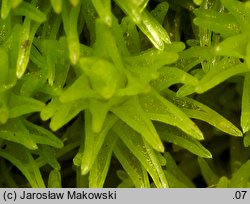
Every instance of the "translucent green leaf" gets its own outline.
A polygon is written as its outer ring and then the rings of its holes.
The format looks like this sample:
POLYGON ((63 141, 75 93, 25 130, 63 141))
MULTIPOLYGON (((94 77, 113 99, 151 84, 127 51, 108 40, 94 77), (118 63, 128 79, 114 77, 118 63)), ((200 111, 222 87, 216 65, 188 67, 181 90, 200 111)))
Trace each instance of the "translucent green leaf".
POLYGON ((107 25, 111 26, 112 24, 112 19, 111 4, 111 0, 92 0, 92 2, 96 9, 100 17, 107 25))
POLYGON ((209 47, 194 46, 190 48, 183 51, 184 52, 179 53, 181 59, 197 58, 201 58, 208 57, 206 58, 213 57, 213 52, 212 52, 210 47, 208 48, 209 47))
POLYGON ((152 69, 156 70, 167 64, 171 64, 177 60, 178 58, 178 54, 170 49, 170 50, 165 51, 161 51, 154 49, 149 49, 147 50, 142 52, 138 55, 127 57, 126 56, 125 61, 128 65, 135 66, 143 67, 148 66, 152 69))
POLYGON ((52 6, 55 12, 59 14, 60 12, 61 14, 62 8, 62 0, 50 0, 52 6))
POLYGON ((10 162, 18 168, 26 178, 29 182, 32 188, 44 188, 45 186, 40 171, 35 162, 30 152, 25 148, 17 144, 11 144, 8 144, 8 148, 4 150, 0 150, 0 156, 4 158, 10 162))
POLYGON ((47 65, 45 65, 48 72, 48 82, 50 86, 52 86, 55 80, 56 69, 55 71, 57 61, 60 56, 59 54, 60 44, 58 41, 54 40, 46 40, 42 41, 42 47, 43 53, 46 57, 46 61, 45 59, 46 64, 47 65))
POLYGON ((62 188, 61 175, 60 171, 56 169, 54 169, 52 170, 51 171, 49 175, 48 182, 48 188, 62 188))
POLYGON ((157 152, 155 151, 156 156, 158 160, 159 161, 161 166, 166 166, 166 160, 160 152, 157 152))
POLYGON ((65 33, 66 31, 67 40, 69 51, 69 57, 72 64, 76 64, 77 63, 80 56, 80 47, 78 35, 77 26, 78 18, 80 10, 80 4, 77 5, 70 8, 67 7, 71 7, 65 2, 64 2, 62 10, 62 16, 64 27, 65 33))
POLYGON ((182 42, 180 42, 176 41, 178 42, 173 42, 167 46, 164 50, 164 51, 169 52, 174 52, 178 53, 178 57, 182 51, 183 52, 186 47, 186 44, 182 42))
MULTIPOLYGON (((57 16, 56 17, 53 24, 50 26, 52 26, 51 31, 50 31, 49 27, 50 28, 49 26, 48 28, 48 32, 49 30, 50 32, 49 34, 49 38, 54 40, 55 39, 56 39, 58 33, 62 22, 61 16, 59 15, 57 16)), ((63 53, 67 52, 64 48, 63 52, 64 51, 63 53)), ((60 11, 61 13, 61 10, 60 11)), ((60 43, 60 40, 59 41, 60 43)))
POLYGON ((202 93, 216 86, 227 79, 238 74, 249 72, 250 70, 247 65, 243 63, 238 65, 235 65, 227 67, 225 66, 228 66, 226 63, 224 65, 220 64, 214 67, 206 74, 204 78, 201 79, 199 84, 197 85, 195 89, 197 93, 202 93))
MULTIPOLYGON (((109 67, 106 68, 112 70, 112 76, 118 77, 119 79, 123 76, 119 76, 119 74, 123 73, 123 66, 124 68, 123 61, 121 55, 122 51, 123 52, 127 53, 125 45, 122 44, 124 39, 122 38, 121 37, 122 33, 117 33, 115 32, 119 32, 120 26, 119 28, 119 23, 115 28, 115 26, 117 22, 113 22, 115 29, 112 29, 102 21, 98 19, 96 21, 96 42, 94 48, 95 48, 94 52, 97 56, 101 57, 103 63, 107 63, 105 64, 109 67), (110 59, 114 67, 112 67, 108 64, 106 60, 105 61, 102 59, 110 59)), ((124 79, 120 80, 117 81, 121 83, 122 83, 124 79)), ((103 75, 106 77, 108 76, 103 75)), ((115 21, 115 19, 112 20, 115 21)))
POLYGON ((144 110, 147 114, 150 119, 162 122, 178 127, 185 132, 191 136, 195 138, 200 140, 203 139, 203 134, 195 124, 194 122, 190 120, 186 114, 181 111, 178 107, 171 102, 167 100, 154 91, 150 93, 145 95, 141 95, 139 99, 140 103, 144 110))
POLYGON ((24 22, 22 27, 21 27, 19 32, 23 34, 21 36, 20 34, 19 46, 17 50, 18 50, 18 52, 16 64, 16 74, 17 78, 21 78, 25 72, 29 61, 31 46, 32 42, 31 44, 30 28, 31 20, 27 18, 26 18, 24 22))
POLYGON ((53 116, 61 105, 61 104, 60 100, 56 97, 54 98, 52 98, 50 102, 44 107, 42 109, 40 113, 41 119, 45 121, 46 120, 47 120, 53 116))
POLYGON ((167 125, 163 125, 165 126, 160 130, 158 132, 163 141, 169 142, 177 145, 184 148, 193 153, 201 157, 208 158, 212 158, 212 156, 210 152, 204 147, 201 144, 201 143, 192 137, 186 134, 177 128, 172 126, 167 125))
POLYGON ((119 120, 113 128, 115 132, 120 138, 127 147, 141 163, 151 176, 155 184, 158 188, 168 187, 168 184, 159 160, 153 149, 151 147, 140 135, 131 128, 124 123, 120 121, 119 120))
POLYGON ((101 102, 97 100, 92 100, 89 106, 90 111, 92 116, 92 131, 96 133, 100 132, 102 130, 104 123, 105 120, 109 110, 110 106, 105 103, 101 102))
POLYGON ((125 170, 126 172, 130 177, 136 188, 149 188, 150 186, 147 173, 141 163, 129 150, 124 144, 121 140, 118 140, 114 148, 114 151, 115 155, 125 170))
POLYGON ((90 87, 90 85, 87 78, 83 73, 82 75, 78 77, 74 83, 65 90, 60 96, 60 101, 64 103, 70 102, 75 100, 87 98, 93 96, 94 96, 94 94, 90 87))
POLYGON ((5 124, 0 126, 0 138, 17 143, 21 144, 28 148, 29 149, 36 149, 38 148, 36 143, 34 140, 33 135, 30 134, 23 124, 19 119, 11 119, 5 124))
POLYGON ((92 131, 96 133, 100 132, 102 130, 104 123, 105 120, 111 107, 121 103, 124 100, 121 98, 112 97, 109 101, 103 101, 92 99, 89 104, 89 109, 91 113, 92 117, 92 131))
POLYGON ((170 91, 165 91, 164 95, 168 100, 172 102, 184 112, 188 117, 198 119, 206 122, 221 130, 222 131, 234 136, 242 136, 242 132, 230 122, 219 114, 207 106, 193 99, 186 97, 181 98, 177 97, 176 97, 174 93, 170 91))
POLYGON ((119 106, 115 107, 112 108, 111 111, 116 114, 119 118, 125 122, 131 127, 143 136, 148 143, 155 149, 158 151, 163 152, 164 148, 162 143, 152 123, 140 105, 137 97, 135 96, 125 102, 119 106))
POLYGON ((76 186, 79 188, 89 188, 89 178, 88 180, 89 174, 85 175, 83 175, 81 174, 81 170, 82 169, 78 168, 76 170, 76 186))
MULTIPOLYGON (((135 77, 139 83, 140 83, 142 87, 141 89, 141 93, 142 91, 143 93, 143 88, 146 90, 144 92, 147 92, 146 88, 145 89, 144 87, 147 87, 148 87, 148 91, 150 88, 149 83, 150 81, 155 79, 158 78, 159 74, 153 67, 149 66, 141 66, 134 65, 132 66, 126 66, 127 70, 129 70, 131 75, 135 77), (142 84, 143 85, 145 86, 143 87, 142 84)), ((131 83, 130 85, 135 85, 135 83, 131 83)), ((133 80, 129 81, 132 82, 132 81, 133 80)), ((125 87, 128 88, 128 87, 129 86, 125 87)), ((129 75, 128 78, 130 77, 129 75)))
MULTIPOLYGON (((180 88, 176 93, 177 98, 178 97, 182 97, 187 96, 191 94, 195 93, 195 88, 198 84, 195 85, 195 86, 187 84, 185 85, 184 85, 181 87, 180 88)), ((195 72, 194 76, 195 78, 200 79, 204 77, 205 75, 205 71, 204 73, 203 69, 199 69, 195 72)))
POLYGON ((44 104, 44 103, 30 97, 22 96, 20 95, 10 94, 9 103, 8 102, 9 112, 9 117, 11 118, 15 118, 25 114, 36 112, 40 112, 45 105, 44 104))
POLYGON ((35 72, 33 73, 28 75, 28 76, 26 75, 23 77, 24 81, 21 87, 20 91, 20 95, 28 97, 30 97, 34 96, 35 93, 43 87, 45 87, 45 83, 46 79, 44 75, 43 76, 41 72, 35 72))
POLYGON ((23 1, 18 7, 14 9, 14 13, 17 15, 25 16, 31 19, 32 20, 42 23, 42 22, 46 21, 46 15, 38 9, 38 8, 31 4, 25 1, 23 1))
POLYGON ((186 187, 193 188, 194 186, 194 185, 190 179, 182 172, 176 163, 174 159, 171 155, 170 153, 166 152, 165 151, 164 156, 167 162, 166 164, 166 168, 165 172, 166 176, 170 183, 170 187, 186 187))
POLYGON ((101 132, 97 133, 93 132, 92 127, 92 122, 90 113, 87 110, 85 113, 85 132, 84 149, 81 160, 81 173, 84 175, 88 173, 95 161, 98 154, 109 131, 117 120, 117 118, 113 115, 109 115, 106 120, 104 124, 104 127, 101 132))
POLYGON ((180 69, 172 67, 162 67, 159 71, 159 77, 155 80, 151 82, 151 84, 156 90, 160 91, 170 87, 171 86, 178 83, 181 83, 193 86, 196 86, 198 83, 198 79, 180 69))
MULTIPOLYGON (((120 0, 116 0, 116 1, 119 5, 125 12, 129 16, 130 16, 137 25, 142 31, 150 40, 157 49, 162 50, 164 49, 164 42, 168 44, 172 43, 171 42, 167 32, 166 31, 158 22, 157 20, 152 17, 150 13, 145 10, 143 12, 144 7, 139 6, 134 4, 130 1, 129 0, 125 2, 120 0)), ((148 4, 147 3, 146 0, 144 5, 148 4)))
POLYGON ((102 188, 106 179, 110 164, 112 153, 117 139, 114 134, 109 134, 104 143, 98 154, 92 167, 90 170, 89 177, 89 187, 92 188, 102 188))
POLYGON ((219 179, 219 180, 217 184, 216 183, 216 188, 228 188, 229 186, 230 181, 227 177, 223 176, 219 179))
POLYGON ((163 65, 170 64, 174 62, 178 59, 178 57, 177 53, 169 51, 161 51, 153 49, 151 49, 144 52, 137 56, 129 57, 125 58, 127 66, 126 68, 135 76, 143 81, 148 82, 152 80, 157 79, 159 76, 158 69, 162 67, 163 65))
POLYGON ((4 0, 0 3, 2 3, 1 6, 1 17, 2 19, 6 19, 8 16, 11 9, 11 4, 10 0, 4 0))
MULTIPOLYGON (((43 51, 45 55, 47 55, 44 61, 46 62, 44 66, 43 67, 44 71, 47 70, 47 73, 48 81, 51 86, 53 85, 54 86, 49 88, 59 89, 64 87, 69 73, 70 66, 70 62, 68 58, 64 55, 69 56, 68 52, 67 43, 66 39, 62 36, 59 41, 59 45, 57 41, 53 40, 46 41, 47 43, 51 42, 49 46, 45 49, 43 51)), ((51 38, 56 37, 56 33, 55 36, 51 36, 51 38)), ((54 95, 59 95, 57 94, 51 94, 54 95)), ((60 25, 60 21, 59 23, 58 27, 60 25)), ((50 32, 54 32, 53 30, 50 32)))
POLYGON ((246 56, 246 47, 248 43, 249 39, 249 34, 247 33, 242 33, 242 34, 231 36, 233 37, 229 37, 224 40, 216 46, 215 46, 214 50, 213 50, 215 54, 225 56, 229 56, 233 57, 242 58, 244 59, 246 56))
POLYGON ((231 0, 221 0, 221 3, 228 9, 230 13, 232 13, 242 27, 242 29, 247 30, 249 31, 250 27, 249 26, 249 20, 250 18, 249 9, 246 2, 244 3, 239 1, 231 0))
POLYGON ((194 19, 194 23, 199 26, 204 27, 208 29, 216 32, 222 34, 222 36, 227 37, 240 33, 240 26, 235 18, 235 17, 228 13, 220 13, 214 10, 208 9, 198 9, 193 12, 195 13, 197 17, 194 19))
POLYGON ((167 32, 158 22, 155 18, 153 18, 149 12, 145 10, 145 11, 141 13, 141 22, 138 22, 137 25, 142 31, 149 39, 156 48, 160 50, 164 50, 165 44, 171 44, 170 38, 167 32))
POLYGON ((53 117, 52 118, 50 124, 50 128, 54 131, 58 130, 60 128, 66 124, 72 119, 81 111, 87 108, 88 105, 86 101, 82 100, 79 100, 68 103, 62 104, 61 105, 60 107, 58 107, 57 111, 53 117))
POLYGON ((249 188, 250 186, 249 177, 250 179, 250 171, 249 173, 250 165, 250 160, 249 160, 244 164, 234 173, 230 182, 229 187, 234 188, 249 188))
POLYGON ((27 129, 32 135, 33 140, 37 143, 40 144, 44 144, 55 147, 56 148, 62 148, 63 146, 63 142, 56 136, 50 131, 44 128, 34 124, 26 120, 22 120, 23 123, 27 129))
POLYGON ((122 30, 124 34, 123 35, 124 41, 126 42, 126 46, 127 46, 129 51, 133 54, 133 53, 137 53, 140 52, 141 48, 141 44, 139 38, 140 40, 139 33, 134 22, 128 17, 124 17, 121 22, 121 24, 122 30))
POLYGON ((243 132, 244 133, 248 132, 250 128, 250 75, 248 72, 245 76, 243 90, 242 102, 241 119, 241 125, 243 132))
POLYGON ((169 5, 168 2, 162 2, 158 4, 157 5, 154 9, 153 9, 151 13, 154 18, 162 25, 164 21, 166 15, 169 9, 169 5))
POLYGON ((56 170, 60 170, 61 168, 59 163, 56 158, 56 153, 53 149, 48 146, 44 145, 41 145, 38 150, 37 150, 41 158, 42 159, 53 168, 56 170))
POLYGON ((206 182, 209 186, 212 185, 216 185, 219 180, 219 178, 212 169, 209 165, 205 159, 199 157, 198 159, 198 163, 200 167, 201 171, 201 173, 206 182))

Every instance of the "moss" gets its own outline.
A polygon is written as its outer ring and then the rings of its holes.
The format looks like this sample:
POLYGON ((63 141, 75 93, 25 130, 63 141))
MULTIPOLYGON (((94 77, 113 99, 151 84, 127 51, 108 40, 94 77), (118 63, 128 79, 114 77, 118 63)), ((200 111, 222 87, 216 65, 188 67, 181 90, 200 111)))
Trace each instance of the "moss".
POLYGON ((1 0, 0 37, 0 133, 1 187, 187 187, 249 187, 249 166, 250 92, 249 88, 250 54, 250 29, 249 25, 250 15, 249 2, 234 0, 168 0, 164 1, 154 0, 85 0, 57 1, 23 0, 13 1, 1 0))

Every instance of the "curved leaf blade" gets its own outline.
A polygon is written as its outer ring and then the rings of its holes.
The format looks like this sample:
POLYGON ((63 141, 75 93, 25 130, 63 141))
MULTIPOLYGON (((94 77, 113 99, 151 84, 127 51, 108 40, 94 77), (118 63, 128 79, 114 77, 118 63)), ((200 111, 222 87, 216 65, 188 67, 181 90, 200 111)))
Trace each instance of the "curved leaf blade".
POLYGON ((141 95, 139 99, 142 106, 144 110, 148 115, 148 117, 152 120, 154 120, 166 123, 175 126, 179 128, 191 136, 197 139, 202 140, 203 138, 203 134, 192 120, 188 118, 188 116, 178 107, 168 100, 167 100, 154 91, 152 91, 152 92, 146 95, 141 95))
POLYGON ((219 180, 219 178, 212 169, 209 165, 205 159, 199 157, 198 159, 198 163, 200 167, 201 171, 201 173, 206 182, 209 186, 217 184, 219 180))
POLYGON ((54 169, 50 172, 48 180, 48 188, 62 188, 61 175, 60 171, 56 169, 54 169))
POLYGON ((242 132, 235 126, 229 121, 215 111, 210 108, 207 106, 193 99, 186 97, 181 97, 183 98, 176 97, 175 93, 169 90, 164 92, 164 96, 169 100, 171 101, 185 113, 188 117, 198 119, 206 122, 221 130, 222 131, 234 136, 242 136, 242 132))
POLYGON ((44 22, 45 20, 46 22, 46 15, 38 9, 38 8, 31 4, 24 1, 22 1, 22 2, 18 7, 14 9, 14 13, 17 15, 25 16, 31 19, 40 23, 44 22))
POLYGON ((109 134, 105 140, 105 141, 99 152, 91 169, 90 168, 89 179, 89 187, 92 188, 102 188, 106 179, 110 164, 111 160, 111 158, 114 146, 116 146, 117 137, 113 133, 109 134))
POLYGON ((103 144, 105 139, 109 133, 110 130, 117 120, 117 118, 116 117, 112 115, 108 116, 108 117, 105 122, 104 127, 99 133, 95 133, 92 129, 91 116, 90 114, 87 110, 85 113, 85 133, 84 148, 81 160, 81 171, 82 175, 84 175, 88 173, 92 167, 96 159, 99 152, 104 144, 103 144))
POLYGON ((209 150, 208 150, 198 141, 192 137, 186 134, 180 130, 175 127, 167 125, 167 127, 165 124, 163 129, 158 131, 163 141, 169 142, 184 148, 193 153, 201 157, 208 158, 212 158, 212 155, 209 150))
POLYGON ((133 155, 121 140, 118 140, 114 148, 114 153, 117 158, 123 167, 124 169, 130 177, 136 188, 149 188, 150 186, 148 178, 147 173, 144 168, 141 164, 139 160, 133 155))
POLYGON ((37 100, 30 97, 23 96, 12 94, 10 94, 9 103, 8 102, 9 112, 9 118, 15 118, 25 114, 36 112, 40 112, 45 105, 43 102, 37 100))
POLYGON ((165 176, 158 157, 157 156, 154 151, 146 141, 136 132, 131 128, 121 121, 118 121, 114 127, 113 128, 114 131, 128 148, 141 163, 151 176, 155 184, 158 188, 163 188, 168 187, 168 183, 165 176))
POLYGON ((5 124, 0 126, 0 138, 13 142, 21 144, 29 149, 33 150, 38 148, 38 147, 35 140, 34 141, 33 135, 29 133, 29 132, 25 127, 22 122, 18 119, 11 119, 5 124))
POLYGON ((45 188, 45 185, 41 175, 41 173, 33 157, 29 151, 25 148, 17 144, 11 143, 12 144, 8 144, 8 148, 5 150, 0 150, 0 156, 8 160, 20 170, 29 182, 32 188, 45 188))
POLYGON ((188 85, 194 86, 198 85, 198 79, 180 69, 173 67, 164 67, 159 70, 159 77, 155 80, 151 82, 151 84, 156 90, 160 91, 170 87, 171 86, 178 83, 182 83, 188 85))
POLYGON ((140 105, 137 97, 135 96, 125 102, 121 105, 117 107, 114 107, 110 110, 135 130, 142 135, 145 139, 152 147, 158 151, 162 152, 164 151, 164 147, 152 123, 143 110, 140 105))
POLYGON ((61 140, 50 131, 44 128, 34 124, 26 120, 22 120, 23 123, 27 129, 32 135, 33 140, 37 143, 40 144, 44 144, 57 148, 62 148, 64 144, 63 143, 61 140))

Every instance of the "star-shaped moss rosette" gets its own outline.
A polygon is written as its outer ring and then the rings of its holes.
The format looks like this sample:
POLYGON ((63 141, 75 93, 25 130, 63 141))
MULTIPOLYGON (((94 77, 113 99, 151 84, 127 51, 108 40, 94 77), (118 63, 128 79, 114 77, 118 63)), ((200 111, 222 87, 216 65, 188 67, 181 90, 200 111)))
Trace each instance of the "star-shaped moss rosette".
MULTIPOLYGON (((128 50, 124 41, 121 40, 123 35, 122 26, 118 24, 114 16, 110 16, 114 28, 110 27, 110 22, 106 23, 106 18, 96 18, 92 25, 87 25, 95 28, 95 40, 88 55, 79 58, 78 71, 79 75, 74 82, 61 93, 60 96, 54 98, 41 113, 43 120, 52 117, 50 126, 53 130, 57 130, 75 116, 82 110, 85 110, 85 138, 79 153, 75 158, 74 163, 81 166, 81 174, 87 174, 90 170, 90 176, 93 172, 98 173, 96 169, 100 163, 94 165, 95 161, 99 161, 98 154, 103 147, 115 140, 115 136, 109 138, 108 134, 117 135, 109 129, 115 128, 118 119, 123 121, 128 125, 123 125, 122 131, 125 132, 127 128, 133 128, 129 131, 135 131, 138 133, 137 137, 143 137, 140 143, 143 148, 146 144, 154 156, 154 149, 160 152, 164 152, 164 148, 160 138, 150 118, 142 107, 141 102, 148 111, 154 109, 154 103, 149 102, 152 100, 158 102, 167 114, 165 116, 158 110, 151 112, 150 114, 164 118, 158 120, 170 123, 174 122, 174 125, 179 127, 195 138, 202 139, 202 134, 198 128, 192 121, 173 104, 162 97, 150 86, 150 81, 157 78, 159 74, 158 71, 162 66, 172 63, 178 59, 177 51, 181 51, 184 45, 178 44, 169 45, 165 50, 150 49, 135 55, 131 55, 128 50), (174 121, 170 115, 180 114, 174 121), (145 102, 141 96, 148 95, 145 102), (181 121, 186 121, 186 126, 181 125, 181 121), (110 139, 106 141, 105 137, 110 139)), ((168 187, 163 171, 155 158, 152 162, 149 156, 150 161, 159 168, 159 172, 152 169, 148 170, 153 179, 158 187, 168 187), (160 182, 157 177, 161 178, 160 182)), ((158 32, 159 23, 154 21, 150 22, 151 32, 158 32)), ((97 179, 98 175, 89 177, 91 186, 98 186, 103 184, 104 180, 93 183, 92 179, 97 179)), ((112 150, 112 145, 109 150, 105 153, 109 155, 109 160, 102 164, 107 166, 109 162, 112 150)), ((149 168, 149 164, 145 157, 144 168, 149 168)), ((128 150, 132 151, 133 146, 128 146, 128 150)), ((131 26, 135 26, 132 20, 130 22, 131 26)), ((150 14, 148 14, 147 18, 150 18, 150 14)), ((183 72, 182 75, 188 75, 183 72)), ((135 153, 135 159, 138 155, 135 153)), ((175 83, 179 83, 178 79, 175 83)))
MULTIPOLYGON (((170 21, 175 11, 177 20, 179 9, 186 9, 191 13, 198 5, 202 7, 194 13, 198 16, 195 22, 199 25, 199 14, 202 20, 206 12, 212 10, 220 15, 216 10, 203 8, 206 1, 165 1, 161 2, 149 0, 114 0, 91 0, 50 1, 46 2, 35 0, 29 2, 20 0, 11 1, 3 0, 1 10, 0 33, 0 141, 1 171, 4 176, 0 184, 13 187, 20 185, 35 187, 62 187, 65 180, 65 175, 73 172, 77 187, 104 187, 114 158, 119 162, 117 174, 121 181, 118 187, 195 187, 194 183, 177 163, 167 145, 171 144, 174 148, 187 150, 189 157, 183 160, 188 170, 193 168, 191 160, 200 165, 202 174, 209 185, 218 185, 220 176, 217 175, 213 182, 208 179, 211 172, 202 158, 212 158, 212 154, 203 144, 204 134, 192 119, 204 121, 224 133, 237 137, 243 135, 238 128, 211 108, 187 95, 195 92, 202 93, 217 85, 231 76, 248 72, 248 64, 239 60, 242 56, 224 57, 225 53, 219 53, 218 49, 224 50, 224 41, 219 40, 215 47, 201 37, 205 33, 209 34, 214 30, 209 27, 204 30, 202 22, 199 28, 201 45, 186 49, 185 43, 176 41, 180 38, 178 21, 173 26, 170 21), (8 169, 10 165, 6 160, 19 169, 27 180, 19 176, 12 175, 8 169), (179 87, 179 83, 184 85, 175 93, 172 87, 179 87), (192 68, 199 64, 203 65, 193 72, 192 68), (65 164, 70 159, 70 165, 65 164), (190 59, 194 61, 189 65, 190 59), (193 159, 198 156, 199 160, 193 159)), ((247 32, 240 29, 239 22, 235 21, 236 29, 227 30, 220 35, 225 41, 236 35, 247 32)), ((224 11, 226 24, 233 15, 224 11)), ((249 176, 239 170, 238 175, 249 176)), ((220 1, 223 5, 227 6, 226 2, 220 1)), ((237 48, 228 48, 236 52, 237 48)), ((242 168, 248 165, 242 163, 242 168)), ((234 186, 233 181, 229 185, 234 186)))

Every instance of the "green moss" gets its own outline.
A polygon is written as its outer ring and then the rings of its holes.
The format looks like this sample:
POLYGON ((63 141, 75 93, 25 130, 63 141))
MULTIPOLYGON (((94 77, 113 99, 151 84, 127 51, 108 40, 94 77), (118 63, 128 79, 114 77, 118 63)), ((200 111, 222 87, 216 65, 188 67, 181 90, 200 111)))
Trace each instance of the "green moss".
POLYGON ((1 187, 187 187, 250 187, 249 159, 250 99, 249 81, 250 61, 250 10, 249 3, 236 0, 139 0, 81 0, 61 1, 19 0, 13 1, 1 0, 0 37, 0 161, 1 187), (196 182, 201 176, 205 182, 196 182))

